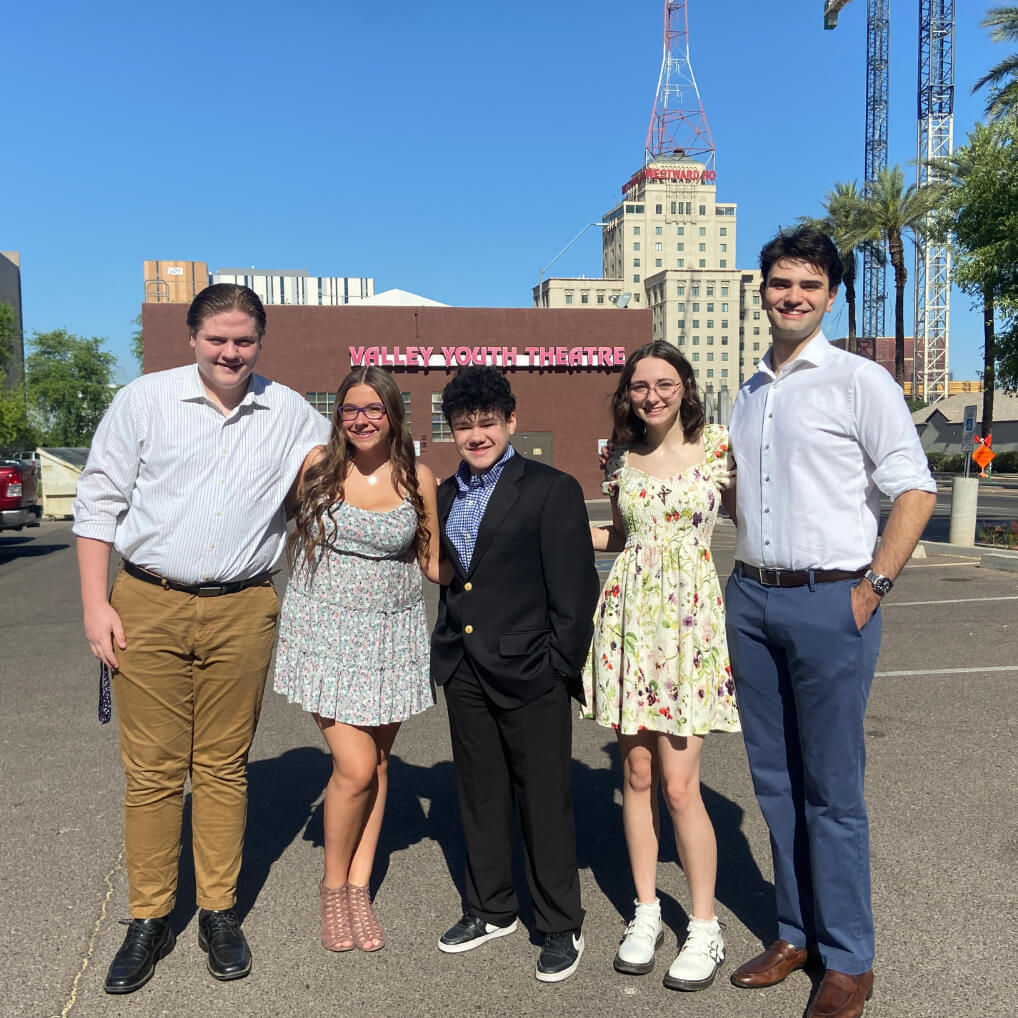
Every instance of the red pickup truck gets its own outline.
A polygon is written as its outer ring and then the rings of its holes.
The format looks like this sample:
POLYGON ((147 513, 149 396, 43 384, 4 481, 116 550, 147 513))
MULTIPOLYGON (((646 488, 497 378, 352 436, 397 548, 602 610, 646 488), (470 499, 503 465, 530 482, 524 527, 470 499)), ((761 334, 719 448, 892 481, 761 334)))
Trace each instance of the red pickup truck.
POLYGON ((35 462, 10 459, 0 459, 0 530, 9 529, 21 530, 25 526, 33 527, 38 526, 42 513, 42 507, 39 501, 38 471, 35 462))

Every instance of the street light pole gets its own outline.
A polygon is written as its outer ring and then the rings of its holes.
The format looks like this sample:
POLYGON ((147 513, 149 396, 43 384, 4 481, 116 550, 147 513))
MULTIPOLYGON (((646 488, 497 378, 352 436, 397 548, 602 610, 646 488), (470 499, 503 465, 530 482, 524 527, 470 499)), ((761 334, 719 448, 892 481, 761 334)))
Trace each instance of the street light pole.
POLYGON ((601 221, 586 224, 544 267, 539 267, 539 281, 538 285, 539 295, 539 301, 542 295, 542 289, 544 274, 550 267, 578 241, 589 228, 594 227, 605 227, 611 224, 601 221))

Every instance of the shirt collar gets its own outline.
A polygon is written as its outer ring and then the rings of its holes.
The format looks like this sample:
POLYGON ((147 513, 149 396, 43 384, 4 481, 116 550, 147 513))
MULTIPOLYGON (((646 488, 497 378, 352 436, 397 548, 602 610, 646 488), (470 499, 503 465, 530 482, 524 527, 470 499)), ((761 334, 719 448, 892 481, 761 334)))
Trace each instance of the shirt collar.
MULTIPOLYGON (((830 344, 821 329, 813 338, 800 352, 793 360, 785 363, 780 370, 786 374, 790 372, 807 366, 818 367, 830 355, 830 344)), ((758 363, 758 369, 773 378, 777 377, 772 366, 772 356, 773 346, 764 355, 758 363)))
MULTIPOLYGON (((201 379, 197 364, 192 364, 182 372, 179 385, 179 397, 181 401, 208 401, 208 397, 201 379)), ((270 393, 271 380, 257 374, 252 374, 247 391, 239 406, 251 404, 263 407, 271 407, 272 402, 270 393)))
POLYGON ((471 473, 466 462, 462 461, 455 475, 457 485, 460 492, 465 493, 473 489, 492 487, 496 484, 506 463, 515 453, 513 446, 509 444, 500 459, 486 471, 477 475, 471 473))

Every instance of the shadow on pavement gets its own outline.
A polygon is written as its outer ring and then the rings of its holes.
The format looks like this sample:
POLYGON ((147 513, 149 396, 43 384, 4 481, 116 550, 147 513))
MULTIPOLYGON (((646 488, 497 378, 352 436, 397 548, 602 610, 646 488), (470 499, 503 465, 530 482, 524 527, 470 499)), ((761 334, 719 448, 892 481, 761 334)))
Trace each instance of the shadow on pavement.
MULTIPOLYGON (((331 772, 331 760, 327 752, 309 747, 290 749, 280 756, 250 763, 248 774, 248 813, 243 860, 238 883, 237 912, 242 921, 257 899, 273 865, 286 849, 308 825, 316 811, 314 805, 320 797, 331 772)), ((186 927, 195 914, 195 878, 191 845, 191 794, 187 793, 184 804, 177 904, 171 916, 171 924, 177 934, 186 927)))
POLYGON ((66 549, 71 546, 67 542, 59 543, 42 544, 30 537, 0 538, 0 564, 17 559, 28 558, 37 558, 66 549))

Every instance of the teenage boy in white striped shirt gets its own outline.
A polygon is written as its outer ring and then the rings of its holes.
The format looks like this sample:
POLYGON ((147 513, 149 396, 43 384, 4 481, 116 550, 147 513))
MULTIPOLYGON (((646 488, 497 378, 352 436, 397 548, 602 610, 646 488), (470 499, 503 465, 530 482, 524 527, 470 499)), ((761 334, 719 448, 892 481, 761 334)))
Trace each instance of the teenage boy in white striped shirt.
POLYGON ((246 814, 246 769, 274 639, 278 602, 269 573, 286 540, 284 502, 308 453, 328 439, 329 423, 297 393, 254 373, 265 329, 265 311, 256 293, 245 287, 219 283, 200 292, 186 316, 195 364, 142 376, 119 391, 95 435, 74 506, 85 632, 93 653, 112 670, 126 782, 124 822, 131 923, 104 982, 108 993, 130 993, 142 986, 175 943, 167 917, 174 906, 185 780, 191 778, 193 846, 201 945, 214 978, 229 981, 248 975, 252 958, 234 909, 246 814), (107 596, 111 549, 121 554, 124 564, 107 596))

